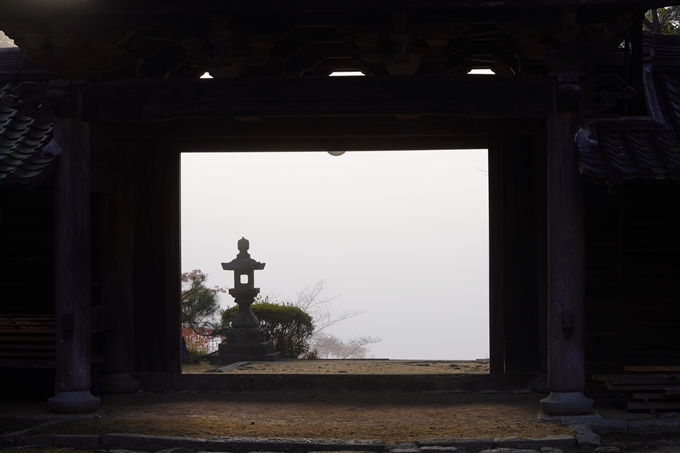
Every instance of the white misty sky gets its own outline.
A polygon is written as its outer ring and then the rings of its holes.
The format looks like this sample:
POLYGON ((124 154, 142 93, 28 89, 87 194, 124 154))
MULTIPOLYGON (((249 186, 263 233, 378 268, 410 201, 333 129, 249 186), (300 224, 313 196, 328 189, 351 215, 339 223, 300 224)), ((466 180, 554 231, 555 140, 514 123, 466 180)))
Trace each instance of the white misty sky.
MULTIPOLYGON (((251 257, 267 264, 264 270, 255 272, 255 282, 262 292, 282 300, 295 299, 296 292, 322 279, 326 282, 325 296, 338 296, 332 306, 336 312, 362 310, 366 312, 336 325, 330 332, 344 339, 366 334, 383 338, 381 342, 370 347, 373 356, 395 359, 471 359, 488 357, 488 188, 486 150, 444 150, 440 151, 350 152, 336 158, 325 152, 275 153, 199 153, 182 155, 182 235, 183 271, 198 268, 209 274, 208 285, 233 286, 233 273, 222 270, 220 263, 232 260, 237 252, 237 240, 244 236, 251 241, 251 257)), ((223 307, 233 305, 233 299, 227 293, 221 297, 223 307)))

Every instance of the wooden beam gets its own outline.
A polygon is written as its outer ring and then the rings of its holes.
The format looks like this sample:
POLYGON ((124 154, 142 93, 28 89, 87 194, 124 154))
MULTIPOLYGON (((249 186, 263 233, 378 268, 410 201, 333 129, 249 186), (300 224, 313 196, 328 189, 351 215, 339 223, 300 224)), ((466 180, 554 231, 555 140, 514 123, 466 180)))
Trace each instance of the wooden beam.
POLYGON ((416 150, 457 149, 487 149, 487 135, 471 135, 469 136, 410 137, 371 137, 287 138, 239 139, 183 140, 176 143, 181 152, 238 152, 249 151, 253 152, 284 151, 370 151, 416 150))
POLYGON ((55 364, 54 360, 42 360, 20 359, 0 359, 0 368, 42 368, 46 369, 55 368, 55 364))
POLYGON ((453 114, 477 117, 510 117, 545 116, 551 111, 553 82, 547 79, 501 75, 491 76, 461 75, 419 75, 411 76, 257 78, 133 80, 99 83, 82 88, 83 117, 89 121, 107 123, 144 121, 149 122, 182 119, 284 116, 411 115, 453 114))
POLYGON ((254 117, 251 122, 232 118, 207 118, 138 123, 126 123, 119 126, 114 125, 116 137, 123 139, 231 139, 247 140, 251 141, 277 139, 318 139, 325 138, 333 140, 344 137, 390 138, 395 137, 399 139, 409 137, 428 138, 493 134, 512 135, 529 134, 545 129, 545 117, 473 118, 452 115, 418 116, 402 119, 392 115, 386 116, 351 116, 275 117, 254 117))
POLYGON ((205 0, 189 3, 179 0, 159 2, 122 2, 113 0, 92 2, 47 2, 43 0, 24 0, 12 2, 4 2, 0 7, 0 14, 7 17, 43 14, 86 14, 90 15, 129 14, 172 14, 228 12, 302 12, 371 11, 414 10, 464 8, 497 10, 506 7, 516 8, 521 7, 542 8, 560 6, 596 6, 601 5, 622 6, 643 10, 667 5, 669 1, 659 0, 633 0, 626 2, 615 0, 353 0, 320 2, 316 0, 301 0, 281 2, 274 0, 205 0))
POLYGON ((393 116, 363 117, 294 117, 262 118, 258 121, 243 122, 231 118, 178 120, 165 122, 123 124, 115 133, 119 138, 130 139, 144 138, 176 140, 183 152, 240 151, 295 151, 344 150, 348 151, 371 150, 463 149, 481 149, 487 147, 487 134, 494 133, 507 135, 530 134, 545 128, 545 118, 471 118, 444 115, 418 117, 410 119, 398 119, 393 116))

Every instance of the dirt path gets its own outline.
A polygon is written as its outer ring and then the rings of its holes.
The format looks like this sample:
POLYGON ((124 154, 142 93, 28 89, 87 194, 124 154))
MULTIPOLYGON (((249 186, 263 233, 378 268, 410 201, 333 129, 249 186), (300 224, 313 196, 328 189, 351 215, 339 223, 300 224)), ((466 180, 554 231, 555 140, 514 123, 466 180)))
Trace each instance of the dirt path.
POLYGON ((400 394, 396 395, 328 394, 245 394, 223 393, 171 393, 165 394, 140 393, 131 395, 108 395, 103 397, 99 418, 61 422, 46 429, 46 432, 93 434, 131 432, 144 434, 211 438, 217 436, 360 439, 378 439, 388 442, 404 442, 427 438, 520 436, 525 437, 540 437, 570 432, 564 426, 537 422, 538 401, 540 396, 532 393, 520 394, 400 394))
MULTIPOLYGON (((129 433, 207 438, 226 436, 301 438, 377 439, 387 442, 406 442, 430 438, 456 438, 518 436, 528 438, 570 433, 567 427, 537 422, 539 400, 544 396, 527 392, 514 394, 410 393, 359 394, 355 393, 260 393, 200 392, 158 393, 142 392, 129 395, 103 395, 100 409, 95 418, 62 421, 43 430, 48 432, 88 434, 129 433)), ((221 368, 221 373, 274 374, 431 374, 488 373, 488 361, 315 360, 271 363, 263 362, 243 363, 221 368)), ((38 403, 30 410, 26 407, 0 407, 4 413, 21 413, 27 417, 49 417, 45 403, 38 403)), ((216 369, 205 363, 184 366, 184 373, 200 373, 216 369)))

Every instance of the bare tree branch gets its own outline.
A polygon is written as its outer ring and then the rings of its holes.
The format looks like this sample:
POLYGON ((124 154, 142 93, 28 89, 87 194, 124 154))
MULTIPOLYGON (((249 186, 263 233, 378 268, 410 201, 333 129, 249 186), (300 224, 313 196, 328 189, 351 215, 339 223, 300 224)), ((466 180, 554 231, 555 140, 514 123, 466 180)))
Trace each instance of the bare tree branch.
MULTIPOLYGON (((325 282, 321 278, 311 287, 307 287, 297 292, 295 301, 283 301, 283 304, 289 304, 297 307, 312 317, 314 325, 314 331, 310 338, 310 350, 315 351, 317 358, 365 358, 370 351, 366 346, 379 342, 381 338, 366 336, 356 337, 346 342, 339 338, 325 332, 327 328, 345 320, 364 313, 364 311, 343 311, 339 313, 333 312, 331 305, 339 296, 326 297, 322 294, 325 288, 325 282)), ((270 296, 263 298, 268 301, 270 296)))
POLYGON ((296 293, 297 300, 291 303, 297 306, 314 318, 315 326, 315 331, 314 335, 317 335, 327 328, 342 321, 364 313, 364 311, 344 311, 339 314, 333 313, 330 305, 339 296, 325 297, 321 297, 321 294, 325 288, 325 280, 319 279, 312 288, 307 287, 296 293))

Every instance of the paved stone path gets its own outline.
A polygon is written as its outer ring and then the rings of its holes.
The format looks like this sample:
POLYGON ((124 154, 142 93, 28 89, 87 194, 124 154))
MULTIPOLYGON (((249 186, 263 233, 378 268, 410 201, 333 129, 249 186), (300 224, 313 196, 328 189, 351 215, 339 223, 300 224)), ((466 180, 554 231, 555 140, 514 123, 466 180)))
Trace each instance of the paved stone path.
POLYGON ((184 453, 223 452, 244 453, 253 452, 282 453, 359 452, 374 453, 566 453, 589 450, 601 453, 623 451, 632 453, 645 451, 670 452, 680 452, 680 437, 654 440, 655 434, 659 436, 670 433, 680 433, 680 419, 647 420, 630 422, 602 419, 594 415, 581 417, 563 417, 561 421, 554 417, 549 421, 567 423, 574 435, 559 435, 536 439, 522 439, 518 437, 453 439, 424 439, 411 443, 386 443, 376 440, 291 439, 273 438, 221 438, 203 439, 132 434, 81 435, 75 434, 32 434, 33 428, 0 436, 0 449, 18 447, 25 452, 29 446, 55 447, 59 449, 72 449, 112 453, 184 453), (601 435, 610 433, 635 434, 646 435, 647 442, 633 441, 617 446, 601 446, 601 435))

